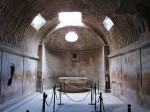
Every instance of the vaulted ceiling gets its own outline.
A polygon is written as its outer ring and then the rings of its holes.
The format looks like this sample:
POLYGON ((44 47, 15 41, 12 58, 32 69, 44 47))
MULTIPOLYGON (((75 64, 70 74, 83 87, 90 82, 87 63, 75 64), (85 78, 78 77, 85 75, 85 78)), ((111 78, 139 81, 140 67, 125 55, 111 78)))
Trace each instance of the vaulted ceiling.
POLYGON ((85 50, 96 49, 101 47, 105 45, 105 44, 98 34, 96 34, 93 30, 89 28, 79 27, 64 27, 66 28, 62 28, 58 30, 57 30, 51 34, 47 36, 47 37, 44 41, 44 43, 47 47, 51 49, 62 50, 85 50), (73 31, 77 33, 78 35, 78 40, 74 42, 69 42, 65 40, 65 36, 69 31, 73 31))
POLYGON ((23 49, 30 52, 37 53, 38 45, 41 44, 45 44, 49 48, 67 50, 85 50, 98 48, 107 44, 110 48, 111 53, 112 52, 131 44, 143 40, 148 39, 149 37, 150 16, 149 12, 150 4, 148 0, 77 0, 18 0, 0 0, 0 42, 9 45, 14 46, 18 48, 23 49), (81 11, 83 18, 83 22, 87 27, 67 27, 56 29, 56 27, 59 23, 58 18, 58 13, 64 11, 81 11), (39 13, 46 19, 47 23, 42 27, 40 31, 35 30, 31 25, 32 19, 39 13), (74 30, 79 34, 79 40, 74 43, 67 43, 64 39, 65 33, 71 29, 74 30), (103 27, 102 23, 106 15, 114 21, 114 25, 108 33, 103 27))

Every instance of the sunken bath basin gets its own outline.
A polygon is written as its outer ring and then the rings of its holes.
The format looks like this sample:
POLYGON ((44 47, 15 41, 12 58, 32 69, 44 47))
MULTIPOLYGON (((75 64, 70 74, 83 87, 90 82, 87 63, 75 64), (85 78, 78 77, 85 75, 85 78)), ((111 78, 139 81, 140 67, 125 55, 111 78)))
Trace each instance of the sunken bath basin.
POLYGON ((88 77, 59 77, 60 84, 61 82, 63 84, 62 89, 63 93, 64 91, 67 92, 72 93, 85 92, 90 90, 88 88, 84 88, 86 85, 88 79, 86 78, 88 77), (65 84, 65 88, 64 86, 65 84))

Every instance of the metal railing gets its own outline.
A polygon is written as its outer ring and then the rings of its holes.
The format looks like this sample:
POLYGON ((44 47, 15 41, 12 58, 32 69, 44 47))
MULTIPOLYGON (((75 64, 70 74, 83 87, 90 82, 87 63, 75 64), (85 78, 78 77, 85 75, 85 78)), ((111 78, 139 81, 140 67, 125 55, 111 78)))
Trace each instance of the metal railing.
MULTIPOLYGON (((94 112, 105 112, 104 104, 103 101, 102 92, 100 92, 99 97, 97 102, 96 86, 96 82, 95 84, 91 84, 91 89, 90 89, 91 91, 89 92, 88 93, 84 98, 79 101, 77 101, 73 99, 65 92, 64 92, 67 97, 74 102, 80 102, 85 100, 88 96, 90 92, 91 92, 91 101, 89 105, 94 105, 94 112), (99 111, 97 111, 97 103, 99 103, 99 111), (95 100, 93 104, 93 99, 95 100)), ((56 85, 54 85, 53 90, 52 96, 49 104, 48 105, 46 98, 49 96, 45 93, 43 93, 43 101, 42 108, 42 112, 45 112, 45 109, 46 105, 49 106, 52 104, 53 101, 53 112, 57 112, 55 111, 56 109, 56 99, 59 100, 58 106, 59 105, 63 105, 62 102, 62 84, 60 84, 59 87, 59 98, 57 97, 56 90, 56 85)), ((128 104, 128 112, 131 112, 131 106, 132 105, 128 104)), ((26 110, 26 112, 29 112, 29 110, 26 110)))

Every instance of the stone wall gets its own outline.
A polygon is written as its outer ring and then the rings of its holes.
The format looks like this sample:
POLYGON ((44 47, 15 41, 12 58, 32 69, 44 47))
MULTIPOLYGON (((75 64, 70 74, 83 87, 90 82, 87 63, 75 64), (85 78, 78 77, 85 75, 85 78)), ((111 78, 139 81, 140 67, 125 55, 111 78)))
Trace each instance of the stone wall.
POLYGON ((110 59, 109 64, 110 62, 110 78, 111 82, 110 80, 111 84, 110 83, 111 86, 111 92, 117 96, 119 96, 119 98, 122 93, 122 84, 121 69, 121 57, 119 57, 121 56, 110 59))
POLYGON ((139 104, 141 104, 141 81, 140 66, 140 50, 139 50, 132 52, 124 55, 123 57, 122 55, 122 80, 123 92, 123 96, 129 99, 132 99, 132 102, 139 104))
POLYGON ((28 94, 36 91, 36 87, 37 75, 37 62, 34 60, 26 58, 24 58, 24 64, 23 62, 24 66, 24 70, 23 83, 23 94, 28 94))
POLYGON ((150 108, 150 47, 146 47, 148 48, 143 48, 141 51, 141 57, 142 69, 141 74, 142 72, 142 82, 141 83, 142 87, 142 91, 143 105, 145 108, 150 108))
POLYGON ((43 81, 44 88, 53 87, 54 84, 59 84, 59 82, 58 78, 60 77, 69 76, 73 76, 71 77, 77 76, 82 77, 80 76, 87 77, 88 79, 88 84, 92 83, 94 81, 98 81, 99 78, 100 80, 99 79, 100 87, 100 88, 104 90, 105 86, 104 66, 104 62, 102 61, 104 57, 103 56, 103 50, 102 48, 100 49, 85 51, 62 51, 52 50, 44 48, 44 53, 42 59, 42 71, 44 82, 43 81), (75 52, 78 56, 78 59, 72 59, 73 52, 74 54, 75 52))
POLYGON ((4 102, 21 95, 22 93, 22 89, 23 73, 23 58, 19 56, 14 55, 3 52, 2 59, 2 67, 1 82, 1 90, 2 102, 4 102), (11 67, 13 64, 15 68, 14 73, 11 73, 11 67), (8 84, 12 74, 13 74, 12 79, 12 80, 11 84, 8 84))
POLYGON ((0 92, 0 103, 3 103, 14 98, 16 98, 23 95, 28 94, 30 94, 36 91, 36 80, 37 72, 36 74, 37 69, 36 64, 37 66, 37 60, 32 59, 25 57, 13 54, 8 53, 3 51, 1 51, 0 54, 0 65, 2 69, 0 69, 0 81, 1 85, 0 92))
MULTIPOLYGON (((1 86, 1 78, 2 70, 1 69, 2 65, 1 61, 2 57, 2 51, 0 51, 0 88, 1 86)), ((2 98, 1 95, 1 87, 0 90, 0 100, 2 98)))
POLYGON ((150 86, 149 88, 150 82, 150 74, 149 76, 150 68, 150 47, 144 47, 133 51, 121 54, 122 55, 112 57, 109 59, 110 63, 110 67, 111 85, 111 90, 114 95, 118 96, 127 102, 133 104, 137 104, 145 107, 146 108, 150 108, 150 86))

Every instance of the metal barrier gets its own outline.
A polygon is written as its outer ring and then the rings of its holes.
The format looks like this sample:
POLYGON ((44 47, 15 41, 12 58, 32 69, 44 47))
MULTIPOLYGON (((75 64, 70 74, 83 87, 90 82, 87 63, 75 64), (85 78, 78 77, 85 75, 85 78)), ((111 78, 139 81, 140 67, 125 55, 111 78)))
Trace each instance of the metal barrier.
POLYGON ((63 104, 62 103, 62 93, 61 95, 62 91, 62 84, 60 82, 60 88, 59 92, 60 102, 56 105, 65 105, 63 104))
POLYGON ((128 104, 128 112, 131 112, 131 106, 132 105, 128 104))
POLYGON ((95 111, 98 112, 105 112, 104 104, 103 103, 102 92, 100 92, 99 101, 98 99, 100 111, 95 111))
POLYGON ((56 91, 56 87, 55 84, 53 90, 54 94, 54 98, 53 107, 53 112, 55 112, 55 99, 56 101, 55 97, 56 99, 56 94, 55 89, 56 91))
POLYGON ((52 99, 53 101, 53 112, 55 112, 55 105, 56 91, 56 86, 54 86, 53 89, 53 91, 51 99, 50 104, 47 103, 46 99, 48 95, 44 92, 43 97, 43 103, 42 108, 42 112, 45 112, 45 103, 48 107, 49 106, 52 104, 52 99))
POLYGON ((95 112, 96 110, 96 102, 97 104, 96 97, 96 84, 94 84, 94 88, 95 94, 95 112))
MULTIPOLYGON (((104 104, 103 103, 102 93, 101 91, 99 97, 98 102, 97 102, 96 95, 96 84, 95 82, 94 86, 94 88, 92 83, 91 85, 91 103, 88 105, 95 105, 95 109, 94 107, 95 111, 93 112, 105 112, 104 104), (100 103, 99 104, 99 111, 96 111, 96 108, 97 104, 96 103, 100 103), (95 104, 94 102, 93 104, 93 99, 95 97, 95 104)), ((44 92, 43 95, 43 99, 42 112, 45 112, 45 105, 46 103, 48 107, 49 106, 51 105, 53 99, 53 112, 57 112, 55 110, 56 97, 58 100, 56 92, 56 85, 54 85, 53 90, 52 97, 49 105, 47 103, 46 99, 48 95, 44 92)), ((60 84, 59 99, 60 101, 58 105, 63 105, 62 102, 62 84, 60 84)), ((80 102, 86 99, 90 92, 86 95, 86 97, 79 101, 76 101, 72 99, 68 96, 66 92, 64 92, 68 98, 75 102, 80 102)), ((128 104, 128 112, 131 112, 131 106, 132 105, 128 104)), ((26 112, 29 112, 29 110, 26 110, 26 112)))
POLYGON ((64 90, 63 89, 64 93, 66 91, 66 87, 64 86, 66 86, 65 82, 63 82, 64 90))
POLYGON ((91 103, 88 104, 90 105, 94 105, 93 100, 93 84, 91 84, 91 103))
MULTIPOLYGON (((42 108, 42 112, 45 112, 45 106, 47 95, 47 93, 46 95, 44 91, 43 98, 43 103, 42 108)), ((26 112, 28 112, 27 110, 26 112)))

